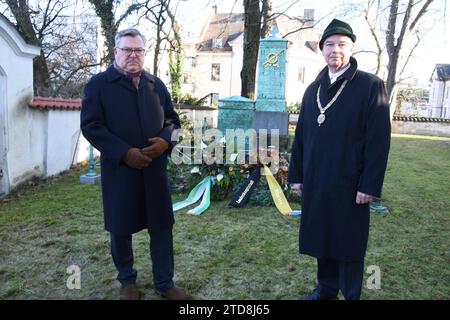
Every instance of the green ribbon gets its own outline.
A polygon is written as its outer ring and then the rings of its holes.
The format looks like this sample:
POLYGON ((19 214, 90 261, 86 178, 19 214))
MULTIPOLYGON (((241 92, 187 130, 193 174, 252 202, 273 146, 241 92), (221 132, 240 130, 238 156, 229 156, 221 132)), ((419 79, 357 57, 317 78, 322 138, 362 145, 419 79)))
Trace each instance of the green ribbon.
POLYGON ((199 200, 205 191, 207 187, 206 183, 211 180, 209 176, 205 178, 193 188, 186 199, 182 201, 173 204, 173 211, 176 211, 193 204, 199 200))
POLYGON ((209 208, 210 204, 210 199, 211 181, 211 177, 206 177, 209 179, 203 184, 206 185, 206 186, 201 203, 196 207, 188 211, 189 214, 195 215, 199 215, 209 208))

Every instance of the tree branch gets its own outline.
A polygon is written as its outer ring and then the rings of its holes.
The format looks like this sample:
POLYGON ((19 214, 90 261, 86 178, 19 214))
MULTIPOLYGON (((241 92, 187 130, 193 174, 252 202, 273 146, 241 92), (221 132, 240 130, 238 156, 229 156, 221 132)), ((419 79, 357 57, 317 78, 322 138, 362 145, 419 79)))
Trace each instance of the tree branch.
POLYGON ((400 49, 402 47, 402 43, 404 39, 406 32, 408 29, 408 25, 411 15, 412 8, 414 4, 413 3, 414 0, 409 0, 404 16, 400 33, 397 39, 397 41, 396 48, 400 49))
POLYGON ((427 9, 429 6, 434 0, 427 0, 426 2, 420 10, 414 19, 409 28, 409 30, 411 33, 414 29, 416 25, 422 16, 426 13, 427 9))

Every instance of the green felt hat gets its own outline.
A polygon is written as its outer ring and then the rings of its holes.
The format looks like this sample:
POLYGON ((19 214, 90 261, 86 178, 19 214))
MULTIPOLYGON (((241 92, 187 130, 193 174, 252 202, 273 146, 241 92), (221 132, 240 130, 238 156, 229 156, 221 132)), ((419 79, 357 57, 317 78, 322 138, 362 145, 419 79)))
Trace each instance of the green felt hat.
POLYGON ((326 28, 323 34, 319 43, 319 47, 321 51, 322 50, 324 41, 330 36, 338 34, 343 35, 350 37, 353 42, 357 41, 356 40, 356 35, 354 34, 352 29, 350 25, 342 21, 337 19, 333 19, 329 25, 326 28))

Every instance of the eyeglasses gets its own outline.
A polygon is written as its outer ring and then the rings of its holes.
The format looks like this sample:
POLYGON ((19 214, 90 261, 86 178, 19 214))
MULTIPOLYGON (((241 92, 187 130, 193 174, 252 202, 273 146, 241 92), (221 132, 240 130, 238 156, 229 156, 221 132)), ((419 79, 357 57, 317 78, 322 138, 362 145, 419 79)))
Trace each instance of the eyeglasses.
POLYGON ((129 56, 133 53, 137 54, 136 55, 136 56, 140 56, 144 55, 145 49, 141 48, 131 49, 133 48, 122 48, 118 47, 116 48, 122 50, 125 54, 129 56))

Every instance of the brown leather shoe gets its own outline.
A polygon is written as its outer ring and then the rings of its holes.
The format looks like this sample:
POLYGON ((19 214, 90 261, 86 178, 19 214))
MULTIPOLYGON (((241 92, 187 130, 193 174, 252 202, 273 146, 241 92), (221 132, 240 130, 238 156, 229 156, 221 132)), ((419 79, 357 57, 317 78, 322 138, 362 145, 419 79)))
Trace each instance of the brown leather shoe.
POLYGON ((121 288, 120 297, 121 295, 121 300, 139 300, 140 298, 140 294, 139 292, 136 284, 130 284, 121 288))
POLYGON ((173 287, 163 292, 159 292, 161 296, 167 299, 172 300, 193 300, 192 296, 187 295, 183 290, 177 287, 173 287))

